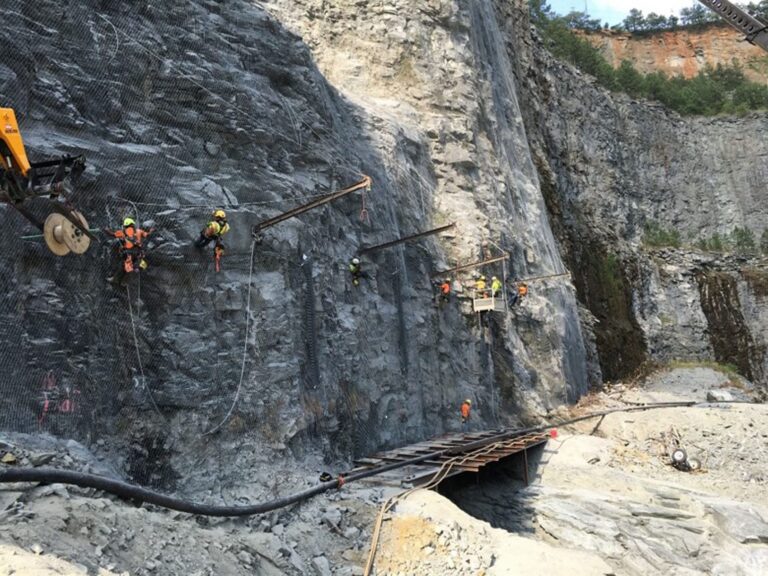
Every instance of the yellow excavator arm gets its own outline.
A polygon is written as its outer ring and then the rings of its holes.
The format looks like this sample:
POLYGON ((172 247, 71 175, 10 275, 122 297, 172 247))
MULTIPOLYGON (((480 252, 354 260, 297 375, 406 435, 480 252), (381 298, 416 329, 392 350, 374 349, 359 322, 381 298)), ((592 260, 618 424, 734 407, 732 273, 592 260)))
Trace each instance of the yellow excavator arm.
POLYGON ((0 108, 0 152, 2 155, 2 167, 9 172, 17 172, 26 177, 31 167, 26 153, 15 115, 14 110, 9 108, 0 108))

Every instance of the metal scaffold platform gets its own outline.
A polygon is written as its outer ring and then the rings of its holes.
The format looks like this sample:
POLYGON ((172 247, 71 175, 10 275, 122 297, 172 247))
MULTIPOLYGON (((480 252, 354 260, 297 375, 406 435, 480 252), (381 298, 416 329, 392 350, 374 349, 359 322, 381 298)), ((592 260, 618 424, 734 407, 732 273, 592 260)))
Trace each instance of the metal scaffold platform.
POLYGON ((355 461, 355 472, 373 469, 392 463, 409 461, 432 454, 439 454, 432 458, 377 476, 374 480, 379 483, 396 485, 409 484, 415 486, 427 484, 448 465, 451 469, 442 477, 446 478, 465 473, 479 473, 483 467, 516 455, 521 454, 525 460, 524 468, 527 472, 527 453, 529 449, 545 444, 550 436, 545 433, 533 433, 515 437, 499 439, 498 431, 477 432, 479 433, 456 434, 380 453, 368 458, 362 458, 355 461), (467 458, 461 458, 465 453, 467 458))

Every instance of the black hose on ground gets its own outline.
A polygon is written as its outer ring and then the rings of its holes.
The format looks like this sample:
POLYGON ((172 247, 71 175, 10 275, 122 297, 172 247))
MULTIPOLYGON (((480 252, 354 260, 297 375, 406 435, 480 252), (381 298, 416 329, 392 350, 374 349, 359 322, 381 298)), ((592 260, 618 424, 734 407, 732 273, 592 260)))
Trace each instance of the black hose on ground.
POLYGON ((691 401, 657 403, 625 408, 616 408, 586 415, 557 423, 515 430, 500 430, 498 434, 455 447, 440 450, 405 461, 393 462, 386 465, 351 473, 334 480, 321 483, 309 489, 264 503, 245 506, 220 506, 197 503, 165 495, 115 479, 75 471, 50 468, 0 468, 0 483, 22 482, 59 483, 97 489, 123 498, 135 500, 182 512, 207 516, 228 517, 248 516, 268 512, 303 501, 333 489, 340 488, 347 483, 374 476, 389 471, 441 457, 454 455, 474 450, 493 443, 570 424, 619 412, 632 412, 675 407, 708 407, 721 404, 755 404, 747 401, 735 401, 708 403, 691 401))

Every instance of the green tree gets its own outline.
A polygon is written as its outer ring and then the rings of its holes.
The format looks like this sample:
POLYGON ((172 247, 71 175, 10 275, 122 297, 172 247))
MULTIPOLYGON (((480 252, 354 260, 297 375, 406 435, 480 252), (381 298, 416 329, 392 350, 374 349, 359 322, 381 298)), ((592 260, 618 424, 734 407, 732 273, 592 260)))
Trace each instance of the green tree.
POLYGON ((734 245, 735 251, 741 254, 754 254, 756 245, 754 233, 748 227, 735 227, 731 234, 731 238, 734 245))
POLYGON ((668 21, 666 17, 652 12, 645 17, 645 30, 659 30, 664 29, 668 27, 668 21))
POLYGON ((622 23, 624 29, 633 32, 641 31, 645 29, 646 24, 641 10, 632 8, 622 23))
POLYGON ((568 28, 572 29, 594 31, 601 30, 602 26, 600 19, 593 19, 589 17, 589 15, 583 12, 575 11, 571 11, 566 15, 561 18, 568 28))
POLYGON ((617 87, 631 95, 636 96, 644 95, 645 88, 643 76, 636 70, 631 62, 627 60, 622 60, 620 67, 616 70, 615 77, 617 87))
POLYGON ((768 22, 768 0, 764 0, 756 3, 752 2, 748 3, 746 8, 749 13, 757 17, 762 19, 763 21, 768 22))
POLYGON ((681 9, 680 16, 682 24, 686 26, 693 26, 705 24, 713 21, 718 17, 702 5, 697 3, 688 8, 681 9))
MULTIPOLYGON (((642 75, 628 62, 622 62, 617 70, 613 69, 599 51, 587 40, 572 33, 574 28, 598 28, 601 22, 589 18, 585 13, 575 11, 564 17, 553 12, 547 2, 535 0, 530 3, 532 20, 540 31, 547 47, 554 56, 572 63, 583 72, 594 76, 599 84, 611 90, 622 90, 633 96, 653 99, 684 115, 744 114, 751 110, 768 108, 768 86, 752 82, 745 77, 743 69, 738 64, 708 66, 694 78, 686 79, 681 76, 669 77, 660 72, 642 75)), ((632 10, 625 23, 629 27, 641 30, 664 23, 661 18, 651 12, 645 19, 639 9, 632 10)), ((688 9, 685 22, 698 22, 711 16, 699 14, 697 8, 688 9)), ((670 26, 668 18, 665 25, 670 26)))
POLYGON ((545 0, 529 0, 529 7, 532 22, 537 25, 542 25, 553 18, 554 14, 549 5, 545 0))
POLYGON ((646 223, 644 227, 644 232, 642 240, 646 246, 659 247, 679 247, 681 244, 681 239, 679 231, 674 229, 666 229, 657 222, 650 221, 646 223))
POLYGON ((724 251, 726 247, 726 239, 718 233, 715 233, 710 239, 708 243, 710 250, 717 251, 724 251))

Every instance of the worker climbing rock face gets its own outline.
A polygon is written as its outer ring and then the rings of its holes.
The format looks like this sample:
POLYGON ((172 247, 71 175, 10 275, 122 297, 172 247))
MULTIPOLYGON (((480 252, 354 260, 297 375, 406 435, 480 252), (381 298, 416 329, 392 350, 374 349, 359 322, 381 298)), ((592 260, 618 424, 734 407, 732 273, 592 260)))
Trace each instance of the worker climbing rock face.
POLYGON ((465 399, 460 408, 461 417, 462 431, 467 431, 469 427, 469 423, 471 415, 471 407, 472 403, 470 399, 465 399))
POLYGON ((359 286, 360 282, 360 278, 362 277, 362 272, 360 260, 358 257, 353 257, 350 261, 348 268, 350 273, 352 277, 352 282, 354 286, 359 286))
POLYGON ((230 227, 227 221, 225 211, 221 209, 216 209, 212 214, 212 218, 201 231, 199 237, 194 244, 198 248, 202 248, 206 246, 211 242, 215 242, 214 249, 214 257, 216 264, 216 271, 220 271, 220 262, 221 258, 224 254, 225 248, 221 240, 222 237, 230 231, 230 227))
POLYGON ((508 292, 509 300, 509 305, 514 305, 522 302, 523 298, 528 295, 528 288, 525 282, 514 283, 514 281, 509 288, 508 292))
POLYGON ((227 221, 225 211, 217 208, 212 214, 212 218, 203 229, 200 233, 200 235, 195 244, 199 249, 214 241, 219 244, 222 237, 230 231, 230 227, 227 221))
POLYGON ((113 281, 119 281, 127 274, 137 271, 146 269, 148 264, 145 258, 145 253, 143 244, 149 235, 154 232, 154 228, 147 231, 137 227, 134 219, 130 217, 125 217, 123 221, 123 226, 121 230, 111 231, 105 228, 104 232, 118 240, 118 251, 123 261, 123 265, 115 276, 110 279, 113 281))
POLYGON ((495 298, 501 295, 502 283, 496 276, 492 276, 491 289, 493 297, 495 298))
POLYGON ((450 279, 446 278, 440 286, 440 298, 442 303, 447 303, 450 301, 451 289, 451 283, 450 279))

